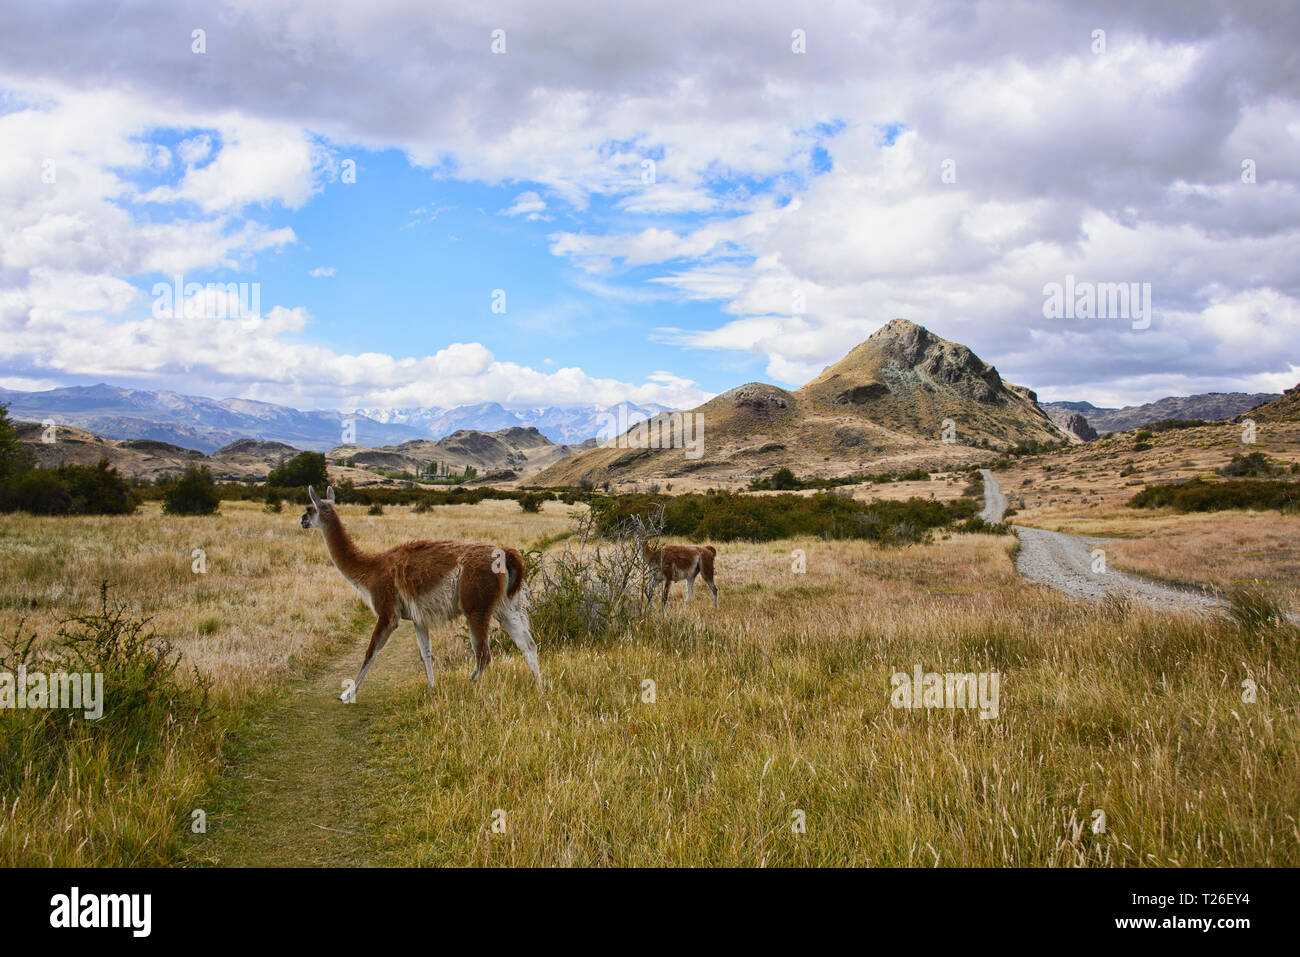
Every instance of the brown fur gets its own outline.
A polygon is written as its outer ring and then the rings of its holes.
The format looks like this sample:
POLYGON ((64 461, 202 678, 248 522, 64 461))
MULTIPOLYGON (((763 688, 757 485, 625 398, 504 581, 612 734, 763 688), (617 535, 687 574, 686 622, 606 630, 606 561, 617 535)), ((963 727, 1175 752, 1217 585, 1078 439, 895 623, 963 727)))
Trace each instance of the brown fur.
MULTIPOLYGON (((359 686, 371 663, 403 618, 414 622, 420 639, 434 623, 463 614, 467 617, 476 664, 472 679, 477 679, 491 659, 488 635, 492 618, 497 618, 523 652, 540 685, 540 675, 536 667, 536 649, 528 629, 527 616, 519 601, 527 572, 519 551, 482 542, 450 541, 412 541, 381 552, 367 552, 358 547, 344 527, 332 503, 332 492, 322 501, 308 489, 313 501, 302 518, 303 528, 320 527, 335 565, 367 602, 377 619, 355 687, 359 686), (454 581, 455 595, 449 591, 454 581), (515 632, 522 625, 522 635, 515 632)), ((424 643, 420 649, 432 685, 432 669, 424 643)))
POLYGON ((643 553, 656 582, 663 581, 662 605, 666 605, 671 583, 682 580, 687 582, 686 601, 692 596, 694 578, 699 573, 712 593, 716 608, 718 591, 714 583, 714 562, 717 552, 713 546, 679 545, 665 545, 657 549, 651 547, 648 542, 643 544, 643 553))

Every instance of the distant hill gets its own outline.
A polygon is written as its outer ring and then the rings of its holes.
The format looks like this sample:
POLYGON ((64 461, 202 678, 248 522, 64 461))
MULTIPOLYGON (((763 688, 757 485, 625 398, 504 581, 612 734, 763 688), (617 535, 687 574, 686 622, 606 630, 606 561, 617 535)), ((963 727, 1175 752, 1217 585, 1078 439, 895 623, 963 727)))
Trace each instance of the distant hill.
MULTIPOLYGON (((68 464, 92 464, 106 457, 124 476, 152 481, 175 477, 191 466, 206 466, 217 479, 263 481, 272 468, 303 451, 289 444, 242 438, 209 453, 151 439, 111 439, 74 426, 56 425, 53 442, 42 441, 47 429, 42 424, 19 420, 14 423, 20 440, 33 453, 39 466, 48 468, 68 464)), ((462 430, 438 442, 420 440, 387 447, 339 446, 326 452, 333 482, 348 480, 357 485, 393 484, 380 472, 401 471, 417 473, 431 462, 439 462, 460 473, 466 465, 474 466, 482 477, 495 472, 503 482, 535 473, 584 448, 593 448, 596 440, 574 447, 554 444, 535 429, 513 428, 492 433, 462 430)))
POLYGON ((1295 387, 1288 389, 1281 395, 1246 411, 1246 416, 1258 422, 1289 422, 1300 421, 1300 383, 1295 387))
MULTIPOLYGON (((376 471, 398 471, 418 474, 432 463, 439 463, 453 472, 463 472, 466 466, 473 466, 482 477, 492 473, 511 473, 499 476, 504 480, 532 475, 585 447, 554 444, 535 427, 512 427, 492 432, 460 430, 437 441, 421 440, 383 447, 339 446, 327 452, 327 461, 337 464, 352 462, 356 467, 376 471)), ((586 443, 587 448, 596 446, 594 438, 586 443)))
MULTIPOLYGON (((750 383, 726 392, 688 413, 704 430, 698 457, 690 458, 684 448, 637 448, 646 426, 630 428, 617 441, 564 460, 533 478, 533 485, 571 485, 583 482, 622 482, 690 476, 694 483, 736 484, 786 465, 802 476, 846 475, 869 467, 878 470, 969 463, 989 458, 991 450, 1029 442, 1058 442, 1067 438, 1037 405, 1033 391, 1003 381, 996 370, 964 346, 943 339, 912 322, 896 318, 794 393, 769 384, 750 383), (953 442, 942 441, 946 431, 953 442)), ((674 416, 660 415, 648 421, 649 432, 659 435, 674 416)))
POLYGON ((1092 428, 1102 435, 1129 430, 1166 419, 1200 419, 1216 421, 1233 418, 1265 402, 1278 398, 1277 394, 1208 393, 1182 397, 1167 397, 1151 403, 1114 409, 1097 407, 1086 401, 1056 402, 1041 403, 1042 407, 1059 424, 1058 414, 1076 412, 1082 414, 1092 428))

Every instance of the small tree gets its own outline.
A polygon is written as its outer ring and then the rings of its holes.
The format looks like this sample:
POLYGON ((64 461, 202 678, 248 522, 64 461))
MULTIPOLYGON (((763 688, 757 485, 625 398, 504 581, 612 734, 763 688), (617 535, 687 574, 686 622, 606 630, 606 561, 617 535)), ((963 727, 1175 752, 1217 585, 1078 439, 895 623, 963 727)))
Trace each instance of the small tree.
POLYGON ((323 453, 309 451, 300 453, 286 462, 280 464, 269 473, 266 480, 268 485, 283 488, 300 488, 309 485, 323 487, 328 485, 327 463, 323 453))
POLYGON ((16 429, 9 417, 7 407, 0 405, 0 489, 33 467, 33 457, 30 451, 22 445, 18 438, 16 429))
POLYGON ((180 478, 168 488, 163 497, 163 511, 168 514, 183 515, 203 515, 214 514, 220 506, 220 494, 207 467, 190 466, 180 478))
POLYGON ((782 467, 775 472, 771 478, 769 487, 774 490, 792 490, 800 488, 801 484, 790 468, 786 467, 782 467))

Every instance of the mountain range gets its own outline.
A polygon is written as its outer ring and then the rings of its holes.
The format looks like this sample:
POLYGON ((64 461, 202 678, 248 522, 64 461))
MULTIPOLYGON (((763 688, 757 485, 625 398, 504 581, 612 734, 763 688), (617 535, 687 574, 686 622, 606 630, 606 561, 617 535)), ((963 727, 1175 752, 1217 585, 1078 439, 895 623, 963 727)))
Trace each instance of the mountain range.
MULTIPOLYGON (((492 431, 533 426, 555 444, 578 444, 597 435, 612 412, 596 406, 512 410, 494 402, 448 409, 360 410, 351 413, 333 410, 301 410, 271 403, 237 398, 215 399, 171 392, 123 388, 102 384, 29 392, 0 389, 0 404, 8 405, 12 419, 41 422, 49 420, 112 439, 157 441, 210 454, 242 438, 285 443, 299 449, 325 451, 346 443, 372 448, 412 441, 440 439, 459 430, 492 431)), ((636 421, 665 410, 661 405, 625 405, 627 421, 636 421)))
POLYGON ((1129 430, 1167 419, 1200 419, 1217 421, 1234 418, 1262 404, 1278 399, 1280 395, 1272 393, 1206 393, 1182 397, 1167 397, 1151 403, 1120 408, 1102 408, 1085 401, 1066 401, 1042 403, 1042 407, 1057 424, 1063 427, 1067 417, 1072 413, 1081 414, 1098 434, 1102 435, 1129 430))

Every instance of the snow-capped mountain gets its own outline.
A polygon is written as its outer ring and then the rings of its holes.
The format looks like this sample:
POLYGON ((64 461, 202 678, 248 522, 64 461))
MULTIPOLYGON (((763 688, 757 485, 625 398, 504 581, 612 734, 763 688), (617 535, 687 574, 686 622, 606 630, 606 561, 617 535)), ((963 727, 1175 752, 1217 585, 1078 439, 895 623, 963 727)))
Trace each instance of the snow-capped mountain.
MULTIPOLYGON (((492 431, 515 427, 535 427, 550 440, 558 444, 576 444, 598 435, 604 428, 608 435, 608 415, 618 416, 619 408, 606 409, 592 405, 567 408, 549 407, 526 409, 510 409, 494 401, 449 409, 423 408, 390 410, 360 409, 357 413, 380 422, 404 425, 420 429, 429 437, 440 438, 459 430, 492 431)), ((626 403, 626 422, 630 425, 666 410, 664 406, 653 403, 642 405, 626 403)))
MULTIPOLYGON (((210 453, 240 438, 283 442, 301 449, 327 450, 343 444, 377 447, 419 439, 439 439, 462 429, 488 432, 519 426, 534 426, 556 444, 576 444, 598 435, 611 413, 594 406, 513 410, 493 402, 447 409, 423 408, 394 410, 362 409, 351 412, 328 410, 301 410, 265 402, 235 398, 221 399, 184 395, 174 392, 120 388, 102 384, 29 392, 0 389, 0 404, 7 405, 14 420, 41 421, 48 419, 114 439, 150 439, 210 453)), ((627 405, 626 422, 631 423, 663 411, 662 405, 627 405)))

